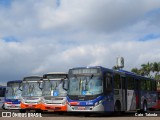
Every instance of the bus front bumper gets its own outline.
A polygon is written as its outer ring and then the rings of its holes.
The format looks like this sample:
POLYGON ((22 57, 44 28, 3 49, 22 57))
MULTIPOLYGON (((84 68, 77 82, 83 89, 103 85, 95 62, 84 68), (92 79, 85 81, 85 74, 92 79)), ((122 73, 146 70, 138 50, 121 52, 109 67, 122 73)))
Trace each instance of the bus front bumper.
POLYGON ((96 106, 71 106, 67 104, 67 111, 72 112, 104 112, 104 106, 101 104, 100 104, 96 106))
POLYGON ((20 106, 20 104, 9 104, 5 103, 4 106, 5 109, 21 109, 20 106))
POLYGON ((22 109, 34 109, 32 110, 37 109, 41 109, 41 104, 40 103, 38 104, 39 103, 35 104, 36 103, 32 104, 30 104, 26 103, 28 104, 24 103, 21 102, 20 107, 22 109))
POLYGON ((61 105, 63 104, 58 105, 50 104, 46 104, 42 103, 41 106, 41 110, 46 111, 59 111, 66 112, 67 110, 67 105, 61 105))

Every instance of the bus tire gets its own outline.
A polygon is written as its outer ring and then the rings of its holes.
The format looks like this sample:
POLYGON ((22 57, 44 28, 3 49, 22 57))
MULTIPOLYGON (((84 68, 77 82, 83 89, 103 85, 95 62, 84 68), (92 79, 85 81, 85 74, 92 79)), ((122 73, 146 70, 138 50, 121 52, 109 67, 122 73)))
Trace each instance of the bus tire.
POLYGON ((114 108, 114 113, 115 111, 116 115, 120 115, 121 113, 121 106, 120 101, 116 101, 114 108))
POLYGON ((143 107, 142 111, 143 113, 147 113, 147 108, 148 110, 147 105, 147 101, 144 101, 143 103, 143 107))
POLYGON ((4 111, 5 109, 4 104, 3 103, 2 108, 4 111))
POLYGON ((153 108, 148 109, 151 111, 155 111, 157 109, 153 108))

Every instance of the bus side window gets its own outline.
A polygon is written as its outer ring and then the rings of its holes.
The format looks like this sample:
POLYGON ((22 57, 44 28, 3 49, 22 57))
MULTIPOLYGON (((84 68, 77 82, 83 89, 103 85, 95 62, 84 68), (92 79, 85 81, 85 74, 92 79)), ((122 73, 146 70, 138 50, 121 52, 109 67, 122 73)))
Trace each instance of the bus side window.
POLYGON ((140 80, 139 79, 135 79, 135 88, 136 90, 140 90, 140 80))
POLYGON ((147 90, 151 90, 151 87, 150 80, 146 80, 147 90))
POLYGON ((142 82, 140 82, 141 88, 141 90, 146 90, 147 86, 146 84, 146 80, 144 79, 139 80, 142 82))
POLYGON ((153 81, 152 79, 152 91, 156 91, 157 89, 157 85, 156 81, 153 81))
POLYGON ((125 87, 126 83, 126 77, 121 77, 122 81, 122 89, 123 89, 127 88, 125 87))
POLYGON ((119 74, 115 74, 114 79, 114 88, 116 89, 120 89, 121 87, 120 75, 119 74))
POLYGON ((111 92, 112 90, 112 76, 110 75, 106 75, 105 79, 106 83, 106 92, 111 92))
POLYGON ((127 88, 127 89, 132 90, 134 90, 135 85, 134 84, 134 78, 132 77, 128 77, 127 85, 128 83, 127 88))

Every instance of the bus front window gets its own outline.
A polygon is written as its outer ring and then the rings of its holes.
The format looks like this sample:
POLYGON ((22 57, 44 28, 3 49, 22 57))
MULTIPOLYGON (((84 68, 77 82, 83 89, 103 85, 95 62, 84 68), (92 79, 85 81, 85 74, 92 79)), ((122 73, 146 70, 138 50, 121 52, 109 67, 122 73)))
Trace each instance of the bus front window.
POLYGON ((21 95, 21 91, 19 89, 19 83, 13 83, 9 85, 8 84, 5 95, 6 97, 6 99, 20 99, 21 95))
POLYGON ((45 96, 66 96, 67 95, 67 91, 63 89, 63 84, 67 82, 60 80, 45 80, 43 83, 42 95, 45 96))
POLYGON ((41 90, 39 86, 39 83, 37 82, 25 82, 27 83, 23 83, 22 92, 22 96, 41 96, 42 94, 41 90))
POLYGON ((70 79, 69 86, 68 95, 94 95, 101 94, 103 91, 103 83, 101 78, 100 77, 100 76, 80 76, 76 77, 71 77, 70 79))

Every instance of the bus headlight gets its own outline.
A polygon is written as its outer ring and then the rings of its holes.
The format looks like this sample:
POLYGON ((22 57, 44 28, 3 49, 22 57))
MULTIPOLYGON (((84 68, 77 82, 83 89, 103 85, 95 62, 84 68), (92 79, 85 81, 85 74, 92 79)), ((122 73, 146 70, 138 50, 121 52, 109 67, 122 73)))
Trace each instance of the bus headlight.
POLYGON ((71 106, 69 102, 67 100, 66 105, 67 103, 70 107, 71 106))
POLYGON ((23 103, 25 103, 25 99, 21 98, 20 101, 23 103))
POLYGON ((100 104, 103 103, 104 100, 103 99, 98 101, 93 105, 96 106, 100 104))
POLYGON ((99 103, 100 104, 105 100, 100 100, 99 103))
POLYGON ((99 103, 97 101, 94 106, 97 106, 99 103))
POLYGON ((41 103, 45 103, 45 101, 42 97, 41 102, 41 103))
POLYGON ((62 105, 65 105, 66 103, 66 101, 62 102, 62 105))
POLYGON ((39 104, 41 103, 41 100, 40 100, 36 103, 39 104))

